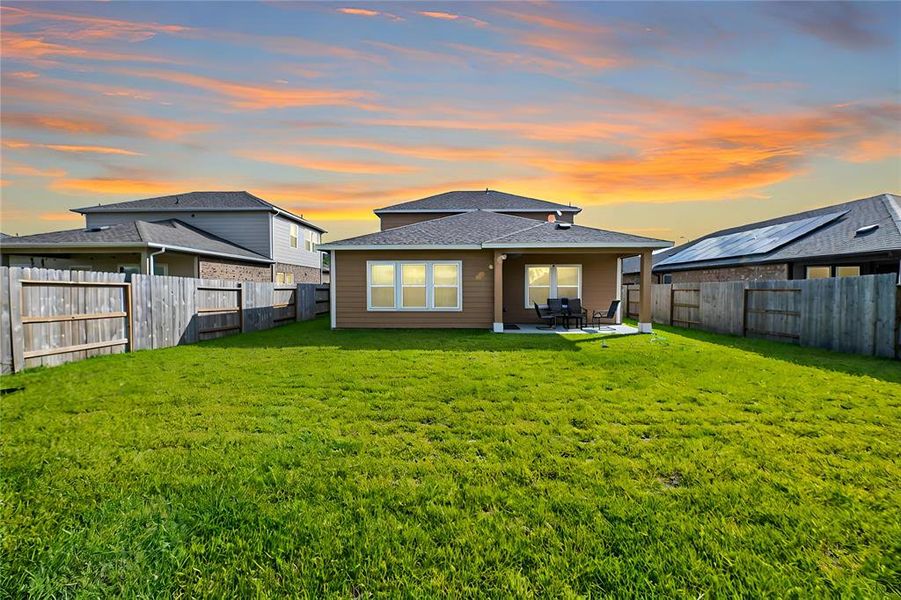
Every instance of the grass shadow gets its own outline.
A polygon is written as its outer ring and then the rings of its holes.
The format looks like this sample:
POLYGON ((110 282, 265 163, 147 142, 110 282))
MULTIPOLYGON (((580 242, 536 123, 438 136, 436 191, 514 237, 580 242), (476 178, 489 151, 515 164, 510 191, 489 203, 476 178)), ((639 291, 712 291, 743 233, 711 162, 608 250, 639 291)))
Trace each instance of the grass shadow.
POLYGON ((581 350, 572 339, 559 335, 527 335, 497 334, 487 330, 473 329, 347 329, 331 330, 327 317, 311 321, 296 323, 264 331, 224 337, 202 343, 223 348, 271 348, 330 347, 345 350, 406 350, 472 352, 566 351, 571 352, 581 350))
POLYGON ((664 335, 671 334, 698 341, 727 347, 756 354, 768 358, 807 367, 865 377, 870 377, 892 383, 901 383, 901 362, 893 359, 856 355, 768 340, 707 332, 699 330, 672 326, 654 325, 655 331, 664 335))

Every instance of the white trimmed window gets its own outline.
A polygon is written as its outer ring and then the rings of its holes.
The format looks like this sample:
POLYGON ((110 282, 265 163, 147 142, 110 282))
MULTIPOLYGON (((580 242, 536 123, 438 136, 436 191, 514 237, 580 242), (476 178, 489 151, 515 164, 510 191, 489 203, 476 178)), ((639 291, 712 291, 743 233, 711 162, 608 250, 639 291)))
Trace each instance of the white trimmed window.
POLYGON ((582 298, 582 265, 525 265, 525 308, 532 308, 534 303, 541 305, 546 304, 548 298, 582 298))
POLYGON ((291 223, 289 226, 289 237, 290 247, 294 248, 298 248, 298 228, 297 224, 291 223))
POLYGON ((462 310, 462 261, 367 261, 367 310, 372 311, 457 311, 462 310))
POLYGON ((283 272, 276 272, 275 283, 280 285, 285 283, 285 273, 283 272))
POLYGON ((315 241, 313 232, 309 230, 304 230, 304 249, 309 252, 312 252, 314 249, 315 241))
POLYGON ((288 272, 284 274, 285 284, 289 285, 293 285, 295 281, 294 274, 293 272, 288 272))

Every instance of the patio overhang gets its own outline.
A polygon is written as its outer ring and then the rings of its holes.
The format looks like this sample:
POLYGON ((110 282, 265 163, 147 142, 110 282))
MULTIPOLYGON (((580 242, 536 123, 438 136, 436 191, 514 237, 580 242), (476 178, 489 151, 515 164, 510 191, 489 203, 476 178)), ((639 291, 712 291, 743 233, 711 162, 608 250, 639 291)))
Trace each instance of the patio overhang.
MULTIPOLYGON (((493 332, 504 332, 505 321, 517 322, 516 316, 521 316, 520 312, 508 310, 507 306, 522 306, 523 299, 518 299, 521 288, 510 290, 505 298, 505 264, 514 257, 518 258, 520 263, 524 262, 523 256, 541 256, 542 260, 563 263, 572 262, 581 257, 585 263, 588 259, 587 255, 593 255, 609 263, 611 255, 615 258, 615 270, 606 269, 602 275, 591 275, 606 278, 601 287, 613 290, 612 295, 606 297, 621 301, 622 277, 622 259, 636 254, 640 255, 641 290, 640 288, 638 329, 640 333, 652 333, 651 314, 651 253, 658 248, 658 244, 630 245, 569 245, 565 247, 534 244, 506 246, 493 248, 493 259, 491 264, 494 282, 493 315, 493 332), (554 261, 553 257, 560 257, 560 261, 554 261)), ((597 297, 592 299, 591 309, 607 308, 606 303, 602 308, 597 297)), ((614 321, 619 325, 622 308, 620 304, 614 321)), ((511 277, 507 277, 507 285, 510 286, 511 277)), ((516 281, 516 276, 512 275, 512 281, 516 281)), ((583 298, 582 305, 587 306, 583 298)), ((597 282, 593 282, 597 288, 597 282)))

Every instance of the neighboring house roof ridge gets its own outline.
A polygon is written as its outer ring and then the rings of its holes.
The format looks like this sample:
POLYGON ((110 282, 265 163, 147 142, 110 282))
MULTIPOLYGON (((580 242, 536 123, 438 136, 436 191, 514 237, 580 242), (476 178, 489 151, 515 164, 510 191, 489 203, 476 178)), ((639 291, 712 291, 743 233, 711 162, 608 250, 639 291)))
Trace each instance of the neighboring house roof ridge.
POLYGON ((461 212, 479 210, 498 212, 531 212, 558 211, 572 213, 580 212, 581 208, 540 199, 494 190, 486 189, 484 190, 453 190, 376 209, 375 214, 402 212, 461 212))
POLYGON ((273 211, 322 233, 326 230, 291 212, 243 190, 239 191, 197 191, 138 199, 134 200, 70 209, 74 212, 82 214, 114 212, 196 211, 245 211, 260 210, 273 211))
POLYGON ((149 221, 137 220, 97 227, 65 230, 4 239, 0 240, 0 248, 18 249, 60 247, 111 247, 115 248, 132 247, 152 247, 252 261, 271 263, 271 259, 237 244, 176 219, 165 219, 158 221, 149 221))

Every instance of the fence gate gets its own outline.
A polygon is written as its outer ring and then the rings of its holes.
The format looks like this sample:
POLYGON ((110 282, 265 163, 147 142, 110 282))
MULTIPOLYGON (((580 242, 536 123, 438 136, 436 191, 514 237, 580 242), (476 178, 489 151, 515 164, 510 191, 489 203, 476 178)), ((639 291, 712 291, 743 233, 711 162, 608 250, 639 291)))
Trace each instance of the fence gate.
POLYGON ((796 343, 800 343, 800 314, 801 288, 772 288, 750 287, 744 290, 743 335, 768 337, 796 343))
POLYGON ((626 316, 630 318, 638 318, 639 314, 639 300, 632 301, 633 294, 631 293, 638 290, 627 285, 625 293, 626 307, 626 316))
MULTIPOLYGON (((131 318, 132 306, 129 283, 120 281, 58 279, 58 272, 41 269, 8 269, 8 307, 4 305, 4 312, 9 315, 10 339, 10 368, 14 373, 33 366, 52 366, 94 355, 124 351, 132 342, 131 318)), ((82 276, 94 279, 94 274, 88 273, 82 276)))
POLYGON ((670 292, 670 323, 673 325, 691 327, 701 325, 700 312, 700 288, 677 288, 673 286, 670 292))

